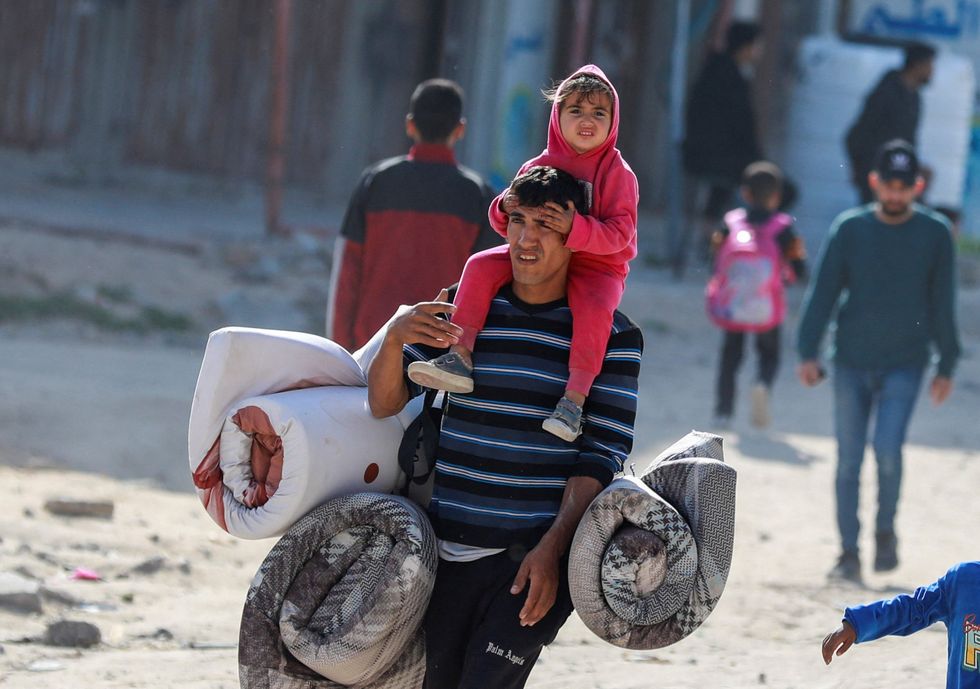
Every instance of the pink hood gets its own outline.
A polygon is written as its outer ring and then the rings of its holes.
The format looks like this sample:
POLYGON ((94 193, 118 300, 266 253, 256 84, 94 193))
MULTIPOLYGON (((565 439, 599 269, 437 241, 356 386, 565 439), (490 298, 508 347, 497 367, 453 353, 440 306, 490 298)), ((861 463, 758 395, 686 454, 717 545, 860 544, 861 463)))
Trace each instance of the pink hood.
MULTIPOLYGON (((628 268, 627 263, 636 256, 636 229, 639 192, 636 177, 616 147, 620 117, 620 105, 618 95, 601 69, 590 64, 574 72, 562 85, 578 74, 586 73, 594 75, 606 82, 613 94, 613 109, 609 135, 603 144, 584 154, 577 153, 565 140, 560 131, 559 104, 552 104, 547 147, 541 154, 525 163, 518 172, 518 176, 534 166, 551 166, 565 171, 577 178, 592 184, 592 206, 588 215, 577 214, 565 245, 574 251, 592 254, 592 259, 614 268, 625 277, 628 268)), ((507 218, 498 205, 506 189, 490 206, 489 217, 491 225, 499 234, 506 237, 507 218)))
POLYGON ((617 92, 601 69, 595 65, 589 64, 577 70, 563 81, 559 89, 559 93, 567 82, 580 74, 589 74, 599 78, 608 85, 613 95, 612 121, 608 138, 598 147, 583 154, 578 153, 565 141, 560 128, 560 105, 557 101, 553 103, 550 116, 547 147, 541 154, 552 156, 556 161, 560 159, 565 163, 558 166, 576 176, 590 180, 594 178, 596 169, 606 154, 616 146, 620 119, 620 105, 617 92))

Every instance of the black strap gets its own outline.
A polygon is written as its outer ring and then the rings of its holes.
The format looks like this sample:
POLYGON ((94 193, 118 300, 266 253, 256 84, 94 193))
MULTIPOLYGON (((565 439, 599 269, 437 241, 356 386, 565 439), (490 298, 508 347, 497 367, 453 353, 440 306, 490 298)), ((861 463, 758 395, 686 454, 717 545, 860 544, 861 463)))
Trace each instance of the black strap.
POLYGON ((398 462, 400 470, 408 477, 402 494, 407 494, 410 483, 423 484, 428 480, 434 469, 436 449, 438 445, 442 417, 447 404, 448 394, 444 395, 440 408, 434 407, 434 402, 438 391, 430 389, 425 392, 422 411, 410 424, 404 434, 398 450, 398 462), (421 474, 416 466, 416 460, 420 454, 426 463, 421 474))
MULTIPOLYGON (((422 412, 407 427, 398 449, 398 464, 400 469, 407 477, 402 495, 408 496, 409 486, 413 483, 421 485, 426 483, 434 470, 436 448, 438 444, 442 418, 448 402, 448 393, 444 394, 442 403, 438 409, 433 406, 439 390, 427 389, 424 395, 422 412), (416 474, 416 459, 420 453, 427 464, 422 474, 416 474)), ((449 302, 453 302, 458 286, 458 282, 447 288, 449 302)), ((444 319, 446 314, 440 314, 444 319)))

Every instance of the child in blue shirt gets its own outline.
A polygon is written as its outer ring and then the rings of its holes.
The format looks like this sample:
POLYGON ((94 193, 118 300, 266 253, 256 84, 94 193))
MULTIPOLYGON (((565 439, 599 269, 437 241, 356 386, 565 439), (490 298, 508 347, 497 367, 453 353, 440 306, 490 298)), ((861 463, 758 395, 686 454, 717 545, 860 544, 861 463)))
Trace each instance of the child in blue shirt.
POLYGON ((824 662, 829 665, 834 655, 842 655, 854 644, 873 640, 888 635, 910 635, 940 620, 947 626, 948 648, 947 689, 980 689, 980 589, 980 561, 968 561, 954 566, 942 577, 931 585, 919 588, 911 595, 904 594, 892 599, 846 609, 840 628, 823 639, 822 650, 824 662))

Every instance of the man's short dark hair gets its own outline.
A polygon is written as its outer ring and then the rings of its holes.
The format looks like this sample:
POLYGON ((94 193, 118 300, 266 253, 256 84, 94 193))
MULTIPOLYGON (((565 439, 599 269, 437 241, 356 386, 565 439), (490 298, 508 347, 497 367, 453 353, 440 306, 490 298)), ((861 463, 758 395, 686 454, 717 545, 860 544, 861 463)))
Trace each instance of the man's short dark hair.
POLYGON ((935 59, 936 55, 936 49, 932 46, 926 43, 920 42, 913 42, 905 47, 905 60, 903 69, 907 70, 925 62, 935 59))
POLYGON ((754 43, 759 37, 761 33, 761 29, 758 23, 742 21, 735 21, 728 28, 726 39, 726 54, 733 55, 745 46, 754 43))
POLYGON ((742 175, 742 183, 745 187, 751 199, 746 199, 755 204, 764 204, 777 193, 782 193, 783 187, 783 174, 779 167, 769 161, 757 161, 747 166, 742 175))
POLYGON ((440 142, 446 140, 461 120, 463 105, 463 90, 456 82, 444 79, 431 79, 418 84, 410 100, 409 111, 422 139, 427 142, 440 142))
POLYGON ((582 185, 575 177, 562 170, 547 166, 535 166, 513 180, 503 199, 503 208, 508 211, 517 206, 541 207, 551 200, 564 208, 570 200, 581 215, 588 212, 586 205, 586 195, 582 185))

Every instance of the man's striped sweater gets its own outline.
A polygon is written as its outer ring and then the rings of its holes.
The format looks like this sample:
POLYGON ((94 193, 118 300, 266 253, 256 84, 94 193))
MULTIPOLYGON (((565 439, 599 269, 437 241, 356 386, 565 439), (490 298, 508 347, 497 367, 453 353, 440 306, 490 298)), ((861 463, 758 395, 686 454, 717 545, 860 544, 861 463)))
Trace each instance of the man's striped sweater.
MULTIPOLYGON (((435 485, 429 512, 439 539, 485 548, 533 548, 550 526, 558 512, 567 478, 590 475, 606 485, 621 471, 632 446, 640 364, 643 342, 639 328, 619 311, 615 315, 604 362, 585 406, 583 434, 572 444, 543 431, 541 425, 564 393, 573 318, 565 300, 533 305, 521 302, 507 285, 494 299, 486 323, 473 351, 475 388, 469 395, 450 394, 436 456, 435 485)), ((417 345, 404 347, 404 365, 433 358, 443 351, 417 345)), ((408 381, 411 395, 421 394, 422 389, 408 381)))

